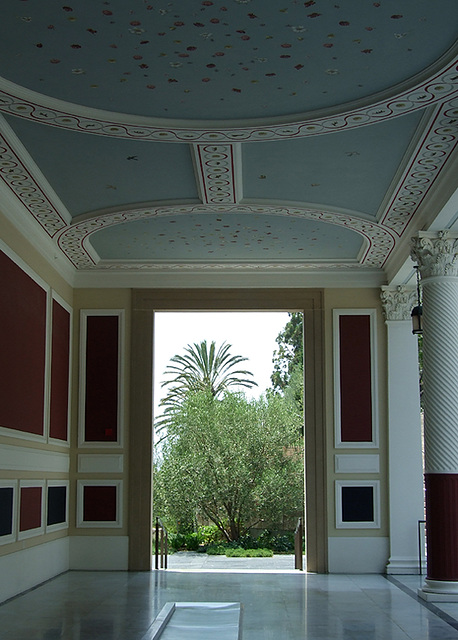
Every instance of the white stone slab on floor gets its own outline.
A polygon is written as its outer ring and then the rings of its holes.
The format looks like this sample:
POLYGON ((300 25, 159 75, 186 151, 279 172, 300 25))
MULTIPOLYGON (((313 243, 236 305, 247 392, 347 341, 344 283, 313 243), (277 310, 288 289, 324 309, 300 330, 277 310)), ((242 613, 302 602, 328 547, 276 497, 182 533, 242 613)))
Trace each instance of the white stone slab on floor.
POLYGON ((241 640, 241 604, 226 602, 177 602, 166 604, 158 615, 152 627, 151 640, 202 640, 219 638, 217 640, 241 640))

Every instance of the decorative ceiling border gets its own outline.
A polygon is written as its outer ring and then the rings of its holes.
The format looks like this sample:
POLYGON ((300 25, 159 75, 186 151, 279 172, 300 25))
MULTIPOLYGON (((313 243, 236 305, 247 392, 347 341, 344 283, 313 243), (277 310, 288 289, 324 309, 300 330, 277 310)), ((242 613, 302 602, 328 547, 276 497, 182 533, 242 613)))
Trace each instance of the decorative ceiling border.
POLYGON ((419 142, 416 149, 382 218, 380 224, 394 232, 397 236, 401 237, 415 213, 421 205, 444 166, 457 145, 458 133, 458 98, 436 109, 419 142))
POLYGON ((207 214, 216 213, 221 215, 227 213, 266 214, 291 217, 298 217, 327 223, 343 227, 360 234, 366 241, 366 246, 360 260, 361 264, 367 266, 381 268, 390 254, 394 247, 395 241, 391 232, 376 223, 349 215, 304 207, 251 204, 241 204, 237 205, 183 205, 177 206, 144 208, 107 214, 77 223, 61 232, 57 240, 60 248, 77 269, 98 267, 98 261, 93 257, 89 243, 89 239, 92 234, 100 230, 111 226, 148 218, 206 213, 207 214))
POLYGON ((103 261, 97 265, 98 269, 105 271, 140 272, 175 272, 179 271, 196 272, 234 272, 247 271, 252 272, 259 271, 298 272, 321 271, 331 272, 354 271, 372 273, 378 273, 378 269, 354 262, 343 262, 339 263, 331 262, 292 262, 274 263, 270 262, 206 263, 188 262, 184 263, 168 262, 147 263, 143 262, 127 262, 103 261))
POLYGON ((236 180, 236 165, 241 166, 241 153, 239 144, 230 143, 223 145, 208 145, 192 144, 197 177, 200 189, 201 201, 206 204, 234 204, 240 199, 238 193, 238 180, 236 180))
POLYGON ((30 170, 21 160, 16 152, 5 137, 0 132, 0 177, 18 199, 25 208, 40 225, 51 238, 68 225, 57 209, 46 194, 43 188, 32 175, 30 170))
POLYGON ((176 126, 173 121, 160 123, 157 119, 116 114, 60 101, 26 89, 0 78, 0 112, 64 129, 118 138, 155 141, 208 143, 284 139, 304 137, 351 129, 371 124, 409 113, 456 97, 458 90, 458 56, 443 68, 413 87, 401 91, 396 95, 382 99, 374 96, 375 102, 359 107, 347 105, 348 111, 335 114, 317 115, 308 119, 294 121, 280 124, 249 124, 242 126, 236 122, 232 125, 228 124, 219 128, 190 121, 188 125, 176 126))

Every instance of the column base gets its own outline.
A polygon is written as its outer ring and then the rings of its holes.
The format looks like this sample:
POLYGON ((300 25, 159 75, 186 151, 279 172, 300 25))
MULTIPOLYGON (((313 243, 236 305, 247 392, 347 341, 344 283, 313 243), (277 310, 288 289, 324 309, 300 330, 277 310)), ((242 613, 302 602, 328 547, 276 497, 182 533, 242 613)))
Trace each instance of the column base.
POLYGON ((399 558, 391 557, 386 567, 386 573, 389 575, 417 575, 421 573, 426 574, 426 562, 422 561, 420 571, 418 557, 414 558, 399 558))
POLYGON ((426 578, 424 586, 417 591, 417 595, 424 600, 430 602, 458 602, 458 581, 442 581, 427 579, 426 578))

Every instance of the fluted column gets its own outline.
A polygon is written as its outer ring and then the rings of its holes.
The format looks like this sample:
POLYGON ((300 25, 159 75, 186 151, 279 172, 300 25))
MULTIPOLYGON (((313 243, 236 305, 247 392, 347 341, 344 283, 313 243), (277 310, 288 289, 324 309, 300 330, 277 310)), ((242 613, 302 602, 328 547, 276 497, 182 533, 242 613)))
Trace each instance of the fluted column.
POLYGON ((418 573, 418 521, 424 519, 424 496, 423 479, 418 357, 418 341, 411 331, 411 311, 416 303, 416 291, 402 287, 393 288, 383 287, 381 297, 387 330, 388 401, 389 467, 390 558, 387 567, 387 573, 392 574, 418 573))
POLYGON ((423 295, 423 372, 424 426, 427 547, 427 579, 420 595, 430 600, 451 595, 458 601, 458 233, 442 231, 438 232, 420 232, 413 242, 411 256, 418 264, 421 275, 423 295))

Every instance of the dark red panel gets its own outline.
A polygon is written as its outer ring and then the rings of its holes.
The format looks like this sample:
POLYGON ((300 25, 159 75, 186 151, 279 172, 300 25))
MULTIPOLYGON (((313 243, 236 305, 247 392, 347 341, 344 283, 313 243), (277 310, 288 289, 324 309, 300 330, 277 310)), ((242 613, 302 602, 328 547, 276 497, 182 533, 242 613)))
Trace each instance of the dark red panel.
POLYGON ((51 370, 51 391, 50 414, 50 437, 67 441, 68 419, 69 377, 70 342, 70 313, 60 305, 57 301, 53 300, 52 319, 52 347, 51 370))
POLYGON ((45 377, 46 327, 46 292, 5 254, 0 251, 0 426, 6 427, 32 434, 44 435, 44 399, 45 377))
POLYGON ((340 393, 341 415, 341 442, 372 442, 372 408, 371 375, 370 315, 340 315, 339 320, 340 354, 340 393))
POLYGON ((458 474, 439 474, 429 473, 425 474, 427 535, 427 578, 435 580, 458 581, 458 474))
POLYGON ((88 316, 87 321, 86 370, 85 438, 86 441, 108 442, 117 440, 118 410, 118 346, 119 320, 118 316, 88 316))
POLYGON ((117 518, 117 486, 85 486, 83 497, 83 520, 86 522, 100 521, 115 522, 117 518))
POLYGON ((20 494, 20 514, 19 531, 25 531, 38 528, 42 526, 42 487, 22 487, 20 494))

